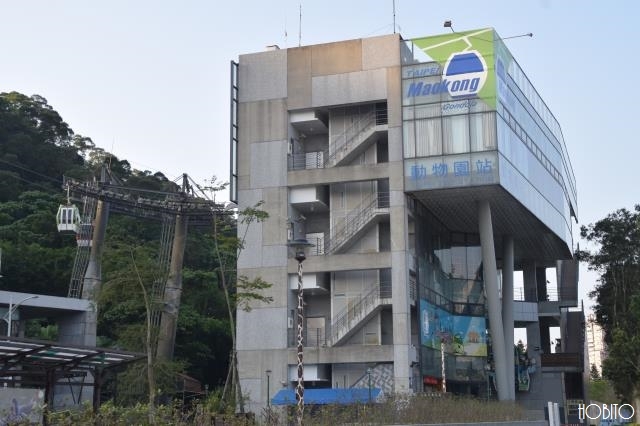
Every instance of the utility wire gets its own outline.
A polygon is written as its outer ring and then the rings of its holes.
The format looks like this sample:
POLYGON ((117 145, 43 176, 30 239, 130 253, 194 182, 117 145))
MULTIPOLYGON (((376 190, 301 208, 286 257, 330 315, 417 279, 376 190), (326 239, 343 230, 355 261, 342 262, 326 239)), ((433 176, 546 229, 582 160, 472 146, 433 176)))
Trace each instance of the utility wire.
POLYGON ((25 182, 31 185, 39 187, 45 190, 45 192, 56 193, 54 194, 59 194, 59 191, 53 189, 49 187, 47 187, 43 185, 29 180, 22 177, 18 175, 12 177, 25 182))
POLYGON ((4 163, 21 170, 34 174, 58 184, 62 185, 62 180, 60 180, 27 168, 17 164, 0 159, 0 163, 4 163))

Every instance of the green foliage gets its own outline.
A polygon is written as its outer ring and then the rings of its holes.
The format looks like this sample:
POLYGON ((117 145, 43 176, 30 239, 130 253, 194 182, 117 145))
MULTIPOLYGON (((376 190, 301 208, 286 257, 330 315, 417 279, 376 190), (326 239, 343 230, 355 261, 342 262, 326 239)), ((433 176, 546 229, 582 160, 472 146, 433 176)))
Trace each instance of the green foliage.
POLYGON ((15 199, 17 195, 28 189, 34 183, 42 189, 51 190, 59 190, 64 171, 82 164, 83 160, 73 145, 73 131, 43 97, 36 95, 29 97, 16 92, 0 93, 0 155, 0 164, 5 172, 0 180, 0 201, 15 199))
POLYGON ((633 211, 620 209, 594 224, 581 227, 581 236, 598 247, 594 252, 584 251, 577 253, 580 259, 589 263, 590 269, 597 271, 600 275, 599 283, 590 295, 596 300, 595 311, 597 321, 603 329, 609 352, 608 358, 603 363, 603 376, 611 381, 617 394, 626 401, 633 401, 640 392, 640 337, 637 331, 637 325, 640 321, 640 205, 636 205, 633 211))
POLYGON ((607 404, 619 403, 619 399, 616 394, 612 385, 608 380, 600 378, 600 379, 592 379, 588 383, 588 394, 591 401, 596 401, 607 404))
POLYGON ((271 287, 273 285, 263 280, 260 276, 250 281, 246 276, 242 275, 237 278, 236 292, 234 296, 234 302, 237 308, 241 309, 248 313, 251 309, 251 303, 256 302, 269 303, 273 301, 272 296, 265 296, 262 291, 271 287))
POLYGON ((600 380, 601 378, 600 372, 595 364, 591 364, 590 373, 590 379, 593 380, 600 380))
MULTIPOLYGON (((399 424, 434 424, 488 422, 513 422, 527 420, 525 413, 522 408, 514 403, 461 398, 422 396, 407 397, 400 396, 387 398, 384 402, 370 405, 363 405, 306 407, 304 425, 328 425, 341 424, 364 425, 399 424)), ((173 426, 186 425, 224 424, 230 426, 240 426, 257 424, 251 416, 236 415, 232 412, 220 412, 220 394, 215 394, 190 407, 183 407, 179 404, 158 406, 156 424, 173 426)), ((148 407, 144 404, 138 404, 128 407, 124 407, 108 402, 101 406, 99 411, 94 415, 88 406, 82 410, 53 413, 48 416, 49 425, 59 425, 91 424, 98 425, 149 425, 148 416, 148 407)), ((271 407, 263 412, 258 423, 269 425, 294 424, 295 412, 289 407, 271 407)))
MULTIPOLYGON (((3 253, 1 289, 62 296, 66 296, 77 247, 74 236, 58 234, 55 222, 55 215, 60 204, 66 203, 66 195, 62 188, 62 176, 80 181, 91 180, 98 175, 104 162, 109 162, 111 172, 127 185, 159 191, 175 191, 178 187, 161 172, 133 170, 128 162, 99 147, 88 137, 76 134, 42 96, 0 92, 0 245, 3 253)), ((213 387, 224 381, 231 345, 230 329, 225 298, 220 281, 219 264, 214 254, 214 237, 195 229, 189 231, 183 274, 183 290, 174 356, 186 373, 213 387)), ((143 268, 154 269, 160 246, 161 224, 111 213, 109 219, 105 248, 102 258, 103 289, 100 301, 98 336, 99 345, 138 351, 144 350, 145 310, 141 290, 131 282, 131 270, 129 248, 135 246, 143 268)), ((55 338, 55 330, 44 317, 29 325, 26 335, 37 338, 55 338)), ((227 232, 235 237, 235 219, 227 217, 227 232)), ((235 265, 235 254, 228 261, 235 265)))
MULTIPOLYGON (((118 375, 116 383, 115 398, 115 402, 118 406, 129 407, 144 403, 148 401, 148 385, 147 366, 141 361, 131 365, 123 372, 118 375)), ((155 359, 152 367, 155 373, 157 400, 169 401, 173 398, 178 396, 180 385, 177 381, 177 374, 184 372, 185 368, 184 363, 177 361, 166 361, 155 359)))
POLYGON ((33 320, 27 320, 25 328, 25 337, 30 338, 41 340, 56 341, 58 340, 58 326, 53 322, 49 323, 48 321, 44 320, 35 319, 33 320))

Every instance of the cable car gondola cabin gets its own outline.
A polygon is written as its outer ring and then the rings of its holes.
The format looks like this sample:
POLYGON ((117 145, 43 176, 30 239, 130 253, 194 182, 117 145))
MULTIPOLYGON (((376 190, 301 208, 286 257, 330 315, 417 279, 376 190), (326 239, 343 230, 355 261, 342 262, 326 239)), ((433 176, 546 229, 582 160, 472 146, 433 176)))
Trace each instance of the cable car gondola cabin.
POLYGON ((57 225, 59 233, 64 233, 68 234, 73 233, 78 233, 81 220, 79 209, 75 205, 69 204, 71 205, 60 205, 56 217, 57 225))

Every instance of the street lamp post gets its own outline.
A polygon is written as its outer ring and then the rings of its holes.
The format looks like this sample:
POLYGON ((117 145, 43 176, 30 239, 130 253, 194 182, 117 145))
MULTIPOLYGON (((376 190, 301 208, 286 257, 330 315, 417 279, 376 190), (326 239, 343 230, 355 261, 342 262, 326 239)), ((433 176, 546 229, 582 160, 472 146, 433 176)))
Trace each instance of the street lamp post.
POLYGON ((270 407, 270 378, 271 370, 269 369, 266 370, 267 382, 267 407, 270 407))
POLYGON ((490 377, 491 365, 488 361, 486 365, 485 364, 485 368, 487 383, 487 400, 489 400, 491 395, 490 382, 490 377))
POLYGON ((13 314, 18 307, 25 302, 29 300, 38 298, 38 295, 33 295, 27 297, 15 304, 13 304, 13 296, 10 296, 9 308, 3 319, 7 324, 7 336, 11 338, 12 330, 12 320, 13 314))
POLYGON ((368 401, 370 405, 372 400, 372 396, 371 379, 372 370, 370 367, 366 370, 368 377, 368 401))
POLYGON ((297 383, 295 391, 297 404, 297 425, 301 426, 303 421, 304 407, 304 380, 303 349, 304 314, 303 305, 303 261, 306 259, 305 248, 314 246, 305 239, 300 238, 290 242, 287 244, 295 250, 295 258, 298 263, 298 270, 297 321, 297 383))

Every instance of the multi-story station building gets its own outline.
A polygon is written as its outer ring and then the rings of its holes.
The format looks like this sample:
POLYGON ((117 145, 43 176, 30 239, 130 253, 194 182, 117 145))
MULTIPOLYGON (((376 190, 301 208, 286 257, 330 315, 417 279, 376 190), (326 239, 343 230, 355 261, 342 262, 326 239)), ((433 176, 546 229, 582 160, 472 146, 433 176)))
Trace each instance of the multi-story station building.
POLYGON ((493 28, 406 40, 397 34, 285 49, 272 47, 263 52, 243 55, 232 66, 231 194, 242 208, 263 200, 268 220, 250 225, 238 264, 238 274, 270 281, 271 304, 255 304, 250 312, 238 311, 237 340, 240 380, 254 412, 279 393, 292 391, 297 380, 296 323, 298 264, 288 242, 304 237, 312 243, 304 261, 304 387, 339 389, 372 386, 385 392, 447 391, 521 400, 528 408, 541 410, 548 400, 566 407, 583 396, 583 312, 568 312, 568 307, 577 306, 577 264, 573 258, 572 219, 577 217, 576 186, 560 125, 493 28), (526 328, 528 347, 526 356, 513 353, 515 328, 526 328), (522 271, 523 291, 514 295, 514 271, 522 271), (560 328, 561 339, 557 349, 549 334, 550 327, 560 328), (557 286, 550 288, 547 269, 555 267, 557 286))

